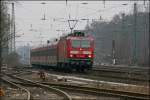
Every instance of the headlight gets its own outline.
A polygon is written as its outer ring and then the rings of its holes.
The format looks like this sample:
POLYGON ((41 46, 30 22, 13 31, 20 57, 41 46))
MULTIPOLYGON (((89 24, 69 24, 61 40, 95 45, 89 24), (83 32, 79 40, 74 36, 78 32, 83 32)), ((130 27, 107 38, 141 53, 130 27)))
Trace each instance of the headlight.
POLYGON ((93 56, 89 55, 87 56, 90 58, 93 56))
POLYGON ((70 57, 73 57, 72 53, 71 55, 70 53, 70 57))

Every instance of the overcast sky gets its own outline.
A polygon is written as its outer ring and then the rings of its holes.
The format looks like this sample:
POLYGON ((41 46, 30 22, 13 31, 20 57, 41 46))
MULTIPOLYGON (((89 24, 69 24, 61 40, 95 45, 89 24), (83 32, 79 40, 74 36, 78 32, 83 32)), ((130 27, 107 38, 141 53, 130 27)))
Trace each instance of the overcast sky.
MULTIPOLYGON (((64 34, 70 31, 69 26, 67 20, 71 19, 75 19, 79 20, 75 28, 76 29, 84 29, 87 23, 87 21, 81 20, 79 19, 90 19, 89 23, 92 23, 91 19, 93 19, 98 20, 101 15, 102 19, 102 20, 109 21, 112 19, 115 14, 118 14, 122 12, 127 14, 132 13, 134 1, 106 1, 104 6, 104 1, 68 1, 66 6, 66 1, 18 1, 15 5, 15 12, 16 28, 16 32, 17 36, 22 36, 17 38, 16 39, 16 45, 19 46, 27 45, 28 42, 31 46, 36 46, 42 43, 42 44, 46 44, 47 39, 48 40, 52 40, 62 35, 62 33, 64 34), (44 17, 44 13, 45 15, 46 20, 40 20, 44 17), (64 30, 63 32, 58 30, 64 30), (46 4, 41 4, 43 2, 46 4), (123 4, 127 4, 128 5, 123 5, 123 4)), ((143 1, 139 1, 136 3, 140 4, 143 4, 143 1)), ((11 6, 9 6, 9 10, 11 11, 11 6)), ((70 23, 72 24, 71 26, 74 24, 70 23)))

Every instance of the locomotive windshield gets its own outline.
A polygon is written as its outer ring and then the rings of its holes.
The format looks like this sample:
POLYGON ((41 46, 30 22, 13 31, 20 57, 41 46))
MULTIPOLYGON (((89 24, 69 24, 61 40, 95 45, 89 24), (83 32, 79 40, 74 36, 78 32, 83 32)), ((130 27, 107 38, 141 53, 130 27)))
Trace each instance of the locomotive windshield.
POLYGON ((81 47, 84 48, 89 48, 90 46, 90 41, 88 40, 81 40, 81 47))
POLYGON ((73 48, 77 48, 80 47, 80 40, 72 40, 72 46, 73 48))
POLYGON ((72 47, 75 48, 81 47, 82 48, 89 48, 90 46, 90 41, 88 40, 72 40, 72 47))

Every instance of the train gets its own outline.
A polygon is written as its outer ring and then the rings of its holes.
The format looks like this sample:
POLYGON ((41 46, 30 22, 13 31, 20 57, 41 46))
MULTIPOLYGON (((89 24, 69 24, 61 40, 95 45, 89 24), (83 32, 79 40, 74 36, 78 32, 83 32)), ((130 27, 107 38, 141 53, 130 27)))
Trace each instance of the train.
POLYGON ((39 66, 43 67, 45 66, 49 68, 56 69, 63 69, 68 71, 77 70, 75 71, 80 71, 91 70, 92 68, 93 63, 94 59, 94 37, 91 35, 85 34, 85 32, 79 31, 74 31, 74 32, 65 36, 60 37, 60 39, 54 44, 48 45, 43 47, 39 47, 37 48, 31 49, 31 55, 30 60, 31 58, 31 64, 34 66, 39 66))

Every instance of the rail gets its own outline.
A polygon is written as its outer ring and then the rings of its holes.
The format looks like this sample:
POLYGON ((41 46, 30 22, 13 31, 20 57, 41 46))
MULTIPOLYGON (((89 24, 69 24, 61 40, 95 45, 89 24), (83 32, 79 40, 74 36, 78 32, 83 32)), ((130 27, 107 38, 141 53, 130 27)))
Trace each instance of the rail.
POLYGON ((92 71, 94 72, 92 73, 99 72, 103 72, 98 74, 101 76, 108 77, 116 78, 120 78, 128 80, 128 79, 136 81, 142 81, 146 82, 150 81, 149 79, 149 75, 148 72, 135 71, 127 69, 112 68, 101 67, 97 68, 99 67, 93 67, 92 71), (110 73, 112 74, 107 74, 110 73))
POLYGON ((22 81, 25 82, 25 81, 29 83, 27 84, 31 83, 29 84, 34 84, 45 88, 49 89, 53 91, 57 94, 62 96, 65 97, 65 100, 72 100, 71 96, 67 93, 63 91, 60 89, 48 86, 48 85, 41 84, 37 82, 33 82, 33 81, 21 78, 14 75, 6 74, 11 77, 22 81))
POLYGON ((144 94, 135 93, 120 91, 112 90, 104 89, 100 89, 91 87, 81 86, 71 85, 65 84, 51 83, 41 83, 44 84, 49 85, 55 87, 63 89, 65 89, 70 90, 68 89, 73 90, 82 91, 90 93, 91 91, 91 93, 102 94, 106 94, 110 95, 117 96, 121 97, 126 98, 145 100, 149 100, 149 97, 150 95, 144 94))
POLYGON ((19 86, 16 84, 5 79, 2 78, 0 79, 10 84, 23 90, 27 92, 27 99, 25 100, 30 100, 31 99, 31 95, 29 91, 28 90, 24 88, 19 86))

